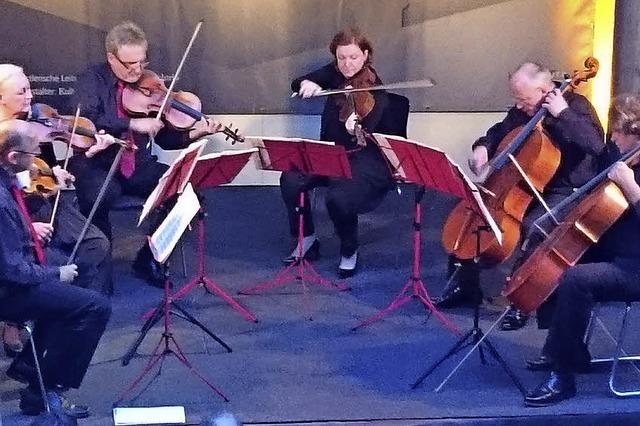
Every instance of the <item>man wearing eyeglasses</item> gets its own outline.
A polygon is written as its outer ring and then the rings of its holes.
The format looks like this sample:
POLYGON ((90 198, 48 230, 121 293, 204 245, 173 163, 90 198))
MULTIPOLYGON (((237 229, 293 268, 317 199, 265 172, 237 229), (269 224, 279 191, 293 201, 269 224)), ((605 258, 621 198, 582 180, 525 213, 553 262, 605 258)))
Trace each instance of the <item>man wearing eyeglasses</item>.
MULTIPOLYGON (((213 120, 199 120, 190 131, 180 131, 164 126, 162 121, 152 118, 130 118, 122 105, 122 94, 126 84, 134 84, 140 80, 148 63, 147 58, 148 43, 142 29, 133 22, 123 22, 112 28, 106 36, 106 62, 89 67, 78 79, 75 101, 82 106, 82 115, 93 121, 97 128, 131 143, 137 147, 136 151, 125 151, 119 165, 119 171, 109 185, 104 198, 94 217, 93 223, 112 239, 109 211, 121 194, 145 197, 149 195, 166 169, 166 165, 159 163, 150 150, 149 138, 153 137, 155 142, 164 149, 183 149, 191 141, 220 130, 220 124, 213 120)), ((76 187, 81 211, 87 215, 90 211, 119 148, 114 145, 90 159, 81 158, 72 162, 71 168, 77 178, 76 187)), ((135 257, 134 271, 152 285, 162 286, 163 278, 146 242, 135 257)))
MULTIPOLYGON (((29 124, 21 120, 11 119, 0 122, 0 236, 0 296, 0 319, 15 322, 35 321, 34 336, 49 405, 71 417, 80 418, 89 416, 88 407, 70 403, 63 395, 69 388, 78 388, 83 380, 98 343, 104 331, 111 313, 110 300, 96 292, 68 284, 78 277, 78 265, 55 266, 46 256, 40 240, 36 234, 20 188, 21 175, 28 175, 35 155, 39 154, 38 142, 30 134, 29 124)), ((25 415, 36 415, 45 410, 37 375, 25 373, 23 379, 29 386, 21 391, 20 408, 25 415)), ((33 354, 27 349, 18 355, 14 363, 29 364, 33 354)))

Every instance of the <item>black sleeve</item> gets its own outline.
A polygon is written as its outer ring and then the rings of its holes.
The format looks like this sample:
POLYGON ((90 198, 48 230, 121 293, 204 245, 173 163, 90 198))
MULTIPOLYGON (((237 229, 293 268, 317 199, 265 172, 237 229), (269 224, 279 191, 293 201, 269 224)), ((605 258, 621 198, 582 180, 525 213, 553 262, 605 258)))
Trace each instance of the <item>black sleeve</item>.
POLYGON ((117 137, 129 129, 129 125, 130 119, 126 117, 118 117, 114 114, 108 114, 105 105, 109 94, 107 84, 102 76, 95 69, 90 68, 79 76, 74 97, 75 105, 81 104, 81 114, 93 122, 97 130, 103 130, 107 133, 117 137))
POLYGON ((511 108, 508 112, 506 117, 500 122, 494 125, 487 131, 485 135, 481 137, 473 143, 472 150, 479 146, 483 146, 487 148, 489 158, 493 158, 500 143, 508 133, 517 127, 523 124, 524 113, 523 113, 515 108, 511 108))
POLYGON ((575 145, 585 152, 592 155, 598 155, 605 149, 604 138, 604 133, 600 122, 594 109, 588 100, 582 96, 577 95, 571 99, 570 103, 568 108, 561 112, 555 121, 555 125, 562 138, 562 142, 575 145))
POLYGON ((173 128, 165 122, 165 126, 154 138, 156 144, 165 150, 173 150, 186 148, 189 144, 191 142, 189 136, 189 130, 184 131, 175 129, 173 128))
POLYGON ((13 285, 22 287, 29 286, 36 286, 48 281, 52 281, 59 280, 59 268, 55 267, 39 265, 31 259, 24 255, 23 248, 24 242, 15 236, 21 234, 15 225, 17 225, 12 215, 12 211, 5 205, 0 208, 0 235, 6 236, 0 239, 0 270, 3 276, 2 281, 13 285), (7 236, 13 236, 13 238, 7 238, 7 236))
POLYGON ((292 81, 291 87, 294 92, 298 92, 300 88, 300 85, 303 80, 309 80, 317 84, 324 89, 328 89, 337 88, 336 83, 338 79, 338 72, 332 62, 323 67, 303 76, 299 77, 292 81))

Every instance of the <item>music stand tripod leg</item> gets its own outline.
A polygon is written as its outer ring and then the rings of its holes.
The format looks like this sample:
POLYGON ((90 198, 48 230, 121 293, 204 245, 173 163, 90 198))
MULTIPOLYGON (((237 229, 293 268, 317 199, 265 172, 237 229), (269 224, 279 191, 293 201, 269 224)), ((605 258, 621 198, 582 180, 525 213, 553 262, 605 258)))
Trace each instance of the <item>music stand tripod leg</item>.
POLYGON ((192 315, 185 309, 180 306, 176 301, 172 301, 171 304, 177 311, 181 313, 186 320, 198 327, 204 332, 217 342, 223 347, 230 353, 233 350, 227 344, 192 315))
POLYGON ((151 328, 157 324, 164 314, 163 309, 164 304, 164 300, 162 300, 155 309, 152 315, 146 320, 141 329, 135 341, 129 348, 125 354, 122 358, 121 362, 123 366, 127 366, 131 360, 136 354, 139 347, 145 338, 151 328))

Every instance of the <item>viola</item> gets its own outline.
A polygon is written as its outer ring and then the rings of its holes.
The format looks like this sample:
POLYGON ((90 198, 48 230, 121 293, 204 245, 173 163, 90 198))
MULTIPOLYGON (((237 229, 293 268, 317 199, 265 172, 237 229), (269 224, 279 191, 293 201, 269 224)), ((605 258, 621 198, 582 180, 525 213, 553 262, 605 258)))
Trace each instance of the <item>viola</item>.
MULTIPOLYGON (((164 82, 155 72, 145 69, 140 79, 135 83, 126 84, 122 94, 122 105, 127 112, 133 116, 155 116, 159 112, 165 98, 168 94, 168 90, 164 82)), ((197 121, 202 120, 208 121, 208 117, 201 112, 202 105, 200 100, 194 93, 183 91, 174 91, 169 94, 166 106, 162 112, 162 116, 167 123, 179 130, 187 130, 193 127, 197 121)), ((227 140, 230 139, 235 142, 244 142, 244 138, 238 135, 237 128, 235 131, 225 126, 222 130, 227 140)))
MULTIPOLYGON (((95 125, 88 119, 84 117, 79 117, 74 136, 71 134, 74 124, 75 116, 70 116, 60 115, 55 109, 45 104, 33 104, 31 114, 27 119, 27 123, 31 124, 29 129, 39 142, 47 142, 55 140, 63 140, 71 146, 80 150, 86 150, 96 143, 95 137, 97 133, 95 125)), ((126 146, 128 142, 117 139, 115 141, 121 145, 126 146)))
MULTIPOLYGON (((555 174, 560 163, 560 152, 539 124, 546 115, 546 108, 541 107, 525 126, 512 130, 499 144, 496 156, 489 162, 490 172, 482 187, 487 189, 480 194, 490 213, 502 231, 503 241, 499 242, 492 233, 480 231, 486 228, 483 217, 472 209, 468 202, 464 201, 457 204, 448 217, 443 228, 442 242, 447 253, 466 260, 479 256, 487 264, 501 263, 512 255, 520 239, 522 220, 534 197, 542 191, 555 174)), ((564 92, 593 77, 597 73, 598 63, 595 58, 586 58, 584 70, 576 71, 571 79, 564 81, 560 89, 564 92)))

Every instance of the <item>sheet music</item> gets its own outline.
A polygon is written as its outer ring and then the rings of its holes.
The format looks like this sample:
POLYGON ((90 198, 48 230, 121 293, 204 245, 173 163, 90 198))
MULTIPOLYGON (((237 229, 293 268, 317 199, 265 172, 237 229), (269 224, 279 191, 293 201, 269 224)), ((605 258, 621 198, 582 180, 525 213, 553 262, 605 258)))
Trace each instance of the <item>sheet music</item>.
MULTIPOLYGON (((461 187, 455 185, 455 182, 444 182, 448 185, 442 185, 436 184, 431 188, 443 192, 447 192, 467 200, 472 206, 477 207, 478 211, 483 217, 499 243, 502 244, 502 232, 491 215, 482 198, 478 188, 464 172, 462 168, 451 159, 448 154, 440 149, 432 147, 424 143, 397 136, 374 133, 373 135, 381 150, 391 166, 402 179, 412 181, 408 176, 410 164, 403 164, 391 145, 393 140, 419 147, 427 152, 437 154, 455 171, 455 175, 465 184, 461 187)), ((414 183, 422 184, 424 182, 419 181, 414 183)))
POLYGON ((190 183, 188 183, 182 194, 178 198, 177 202, 169 214, 150 238, 149 243, 152 253, 157 262, 164 263, 171 253, 180 239, 186 228, 200 208, 200 203, 190 183))
MULTIPOLYGON (((176 169, 183 165, 185 158, 196 151, 196 160, 192 162, 184 175, 183 183, 181 181, 181 188, 178 189, 178 193, 182 193, 197 162, 197 158, 201 155, 203 149, 208 142, 208 139, 203 139, 191 144, 186 149, 182 150, 180 154, 160 178, 158 183, 147 199, 144 204, 139 218, 138 225, 139 227, 142 222, 155 207, 157 207, 157 201, 166 187, 169 176, 176 173, 176 169)), ((180 170, 181 173, 185 171, 180 170)))

